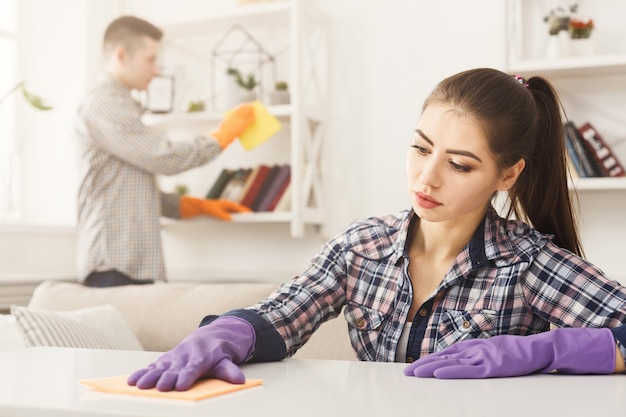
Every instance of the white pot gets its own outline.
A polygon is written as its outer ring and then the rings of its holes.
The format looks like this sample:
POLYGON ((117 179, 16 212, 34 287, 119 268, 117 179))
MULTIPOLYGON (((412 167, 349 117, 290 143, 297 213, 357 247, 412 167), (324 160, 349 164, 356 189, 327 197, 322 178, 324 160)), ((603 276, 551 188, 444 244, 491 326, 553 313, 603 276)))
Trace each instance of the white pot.
POLYGON ((289 104, 290 102, 290 96, 288 91, 282 90, 274 90, 276 91, 271 91, 269 97, 269 101, 270 105, 280 105, 289 104))
POLYGON ((592 38, 574 38, 570 40, 570 54, 573 56, 590 56, 594 54, 594 43, 592 38))
POLYGON ((257 100, 257 95, 255 91, 246 90, 240 89, 238 96, 238 104, 250 102, 253 102, 257 100))

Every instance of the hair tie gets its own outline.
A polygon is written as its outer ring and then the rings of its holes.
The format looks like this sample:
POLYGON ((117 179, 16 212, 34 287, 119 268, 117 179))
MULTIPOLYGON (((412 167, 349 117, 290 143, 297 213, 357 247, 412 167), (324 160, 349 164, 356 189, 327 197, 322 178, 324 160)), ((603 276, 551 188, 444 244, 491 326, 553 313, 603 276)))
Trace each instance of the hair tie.
POLYGON ((524 87, 529 88, 529 84, 524 80, 524 78, 518 75, 515 75, 514 77, 518 82, 524 86, 524 87))

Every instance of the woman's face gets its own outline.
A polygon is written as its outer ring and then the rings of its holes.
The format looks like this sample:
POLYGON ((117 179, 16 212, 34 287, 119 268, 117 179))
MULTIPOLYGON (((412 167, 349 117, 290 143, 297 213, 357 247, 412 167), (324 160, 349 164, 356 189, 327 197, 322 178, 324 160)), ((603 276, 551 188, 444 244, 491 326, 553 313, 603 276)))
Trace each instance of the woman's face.
POLYGON ((421 219, 433 222, 442 222, 481 218, 494 192, 510 188, 523 168, 524 161, 520 161, 521 166, 500 170, 490 149, 484 132, 474 120, 458 112, 452 106, 443 104, 431 104, 423 111, 406 158, 406 166, 409 191, 414 210, 421 219))

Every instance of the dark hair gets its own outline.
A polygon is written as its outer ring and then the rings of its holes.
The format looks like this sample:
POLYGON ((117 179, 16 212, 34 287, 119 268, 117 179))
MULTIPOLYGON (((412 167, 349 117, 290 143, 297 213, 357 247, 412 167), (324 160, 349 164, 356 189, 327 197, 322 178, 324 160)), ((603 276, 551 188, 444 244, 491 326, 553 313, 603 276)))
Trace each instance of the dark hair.
POLYGON ((511 166, 521 159, 525 160, 525 167, 514 185, 508 192, 509 202, 507 217, 512 215, 530 224, 542 233, 553 234, 556 244, 582 257, 582 249, 572 202, 567 183, 568 176, 563 135, 562 107, 555 89, 546 79, 536 76, 526 80, 491 68, 479 68, 458 73, 441 81, 424 103, 423 110, 431 103, 444 103, 453 106, 456 111, 477 120, 484 131, 499 168, 503 169, 511 166))
POLYGON ((148 36, 156 41, 160 41, 163 35, 162 30, 145 20, 132 16, 121 16, 112 21, 108 26, 105 32, 103 40, 103 46, 105 51, 118 45, 123 45, 132 52, 140 45, 143 36, 148 36))

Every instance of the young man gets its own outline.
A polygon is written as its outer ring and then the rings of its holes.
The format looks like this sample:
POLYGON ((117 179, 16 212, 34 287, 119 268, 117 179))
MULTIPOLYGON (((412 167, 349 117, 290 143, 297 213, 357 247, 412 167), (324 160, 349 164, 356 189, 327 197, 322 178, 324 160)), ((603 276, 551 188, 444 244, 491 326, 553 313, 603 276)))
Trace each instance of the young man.
POLYGON ((241 106, 223 120, 218 130, 208 135, 201 135, 188 142, 172 142, 162 133, 144 126, 141 121, 142 108, 131 96, 131 90, 144 90, 158 73, 157 61, 162 31, 147 21, 131 16, 122 16, 111 22, 104 34, 105 71, 98 83, 87 96, 79 108, 77 126, 79 158, 79 175, 77 236, 79 280, 86 285, 101 287, 130 284, 149 283, 166 280, 159 223, 160 215, 175 218, 185 218, 201 215, 208 215, 228 221, 232 212, 251 211, 246 207, 225 200, 206 200, 163 193, 158 188, 156 174, 170 175, 203 165, 217 156, 254 121, 252 107, 247 104, 241 106))

